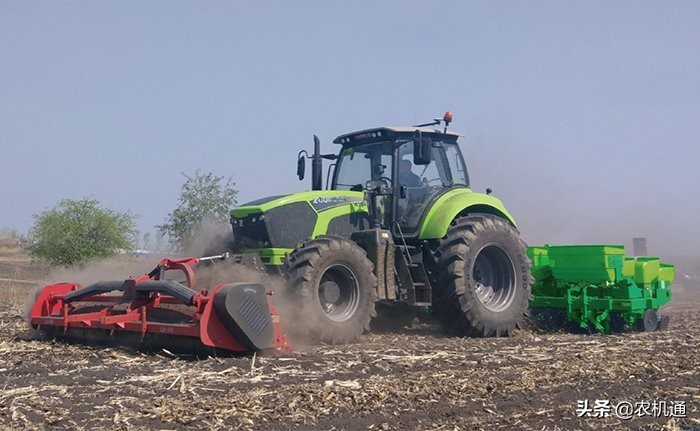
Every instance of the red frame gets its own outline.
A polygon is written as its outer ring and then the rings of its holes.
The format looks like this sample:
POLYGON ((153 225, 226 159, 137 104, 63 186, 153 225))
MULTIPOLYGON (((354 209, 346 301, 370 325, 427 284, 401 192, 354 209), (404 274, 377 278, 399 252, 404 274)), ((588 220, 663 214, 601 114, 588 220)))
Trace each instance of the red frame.
MULTIPOLYGON (((197 338, 206 346, 238 352, 250 350, 239 342, 224 325, 213 310, 213 297, 225 284, 220 284, 214 287, 210 295, 206 290, 195 294, 190 304, 184 304, 190 307, 192 311, 190 323, 167 324, 148 320, 151 310, 161 304, 183 304, 179 299, 159 292, 153 292, 145 299, 130 299, 125 312, 114 313, 114 309, 116 305, 124 302, 128 294, 131 298, 127 288, 122 296, 99 294, 66 303, 62 300, 65 295, 80 288, 80 284, 68 283, 46 285, 39 294, 30 312, 30 324, 39 330, 43 326, 63 327, 64 334, 70 328, 81 328, 136 332, 144 336, 148 334, 164 334, 197 338), (78 314, 72 313, 77 307, 72 303, 104 304, 100 311, 78 314)), ((156 279, 162 268, 166 270, 179 270, 185 273, 189 286, 194 290, 196 280, 192 266, 199 263, 199 259, 190 257, 179 259, 163 259, 151 273, 133 278, 135 285, 143 281, 156 279)), ((275 337, 273 349, 286 352, 292 349, 282 330, 278 311, 268 301, 275 337)))

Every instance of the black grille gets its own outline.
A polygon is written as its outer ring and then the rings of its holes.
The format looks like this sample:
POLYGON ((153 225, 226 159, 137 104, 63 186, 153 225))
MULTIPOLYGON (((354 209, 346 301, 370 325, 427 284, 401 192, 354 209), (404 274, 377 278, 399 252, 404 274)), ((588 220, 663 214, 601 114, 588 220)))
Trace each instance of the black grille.
POLYGON ((234 219, 231 221, 233 229, 233 235, 237 250, 263 248, 271 247, 267 228, 264 220, 261 220, 262 213, 255 213, 242 218, 234 219))
POLYGON ((236 218, 231 221, 237 250, 263 248, 293 248, 299 243, 311 237, 317 220, 317 215, 308 202, 298 202, 272 209, 265 213, 250 214, 243 218, 236 218))
POLYGON ((294 248, 299 243, 311 237, 317 220, 317 215, 308 202, 299 202, 275 208, 266 213, 266 217, 265 221, 269 235, 272 247, 287 248, 294 248))

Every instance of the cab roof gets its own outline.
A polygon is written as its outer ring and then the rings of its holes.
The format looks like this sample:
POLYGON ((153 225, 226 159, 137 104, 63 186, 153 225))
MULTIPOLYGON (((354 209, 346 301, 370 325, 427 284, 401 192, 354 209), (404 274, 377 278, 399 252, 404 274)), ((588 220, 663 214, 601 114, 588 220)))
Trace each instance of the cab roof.
POLYGON ((431 127, 422 127, 400 126, 393 127, 389 126, 362 130, 342 135, 334 139, 333 143, 353 146, 375 141, 380 140, 394 139, 402 137, 407 138, 412 138, 415 131, 420 130, 422 134, 427 135, 434 139, 439 138, 455 141, 459 137, 464 135, 450 130, 446 131, 431 127))

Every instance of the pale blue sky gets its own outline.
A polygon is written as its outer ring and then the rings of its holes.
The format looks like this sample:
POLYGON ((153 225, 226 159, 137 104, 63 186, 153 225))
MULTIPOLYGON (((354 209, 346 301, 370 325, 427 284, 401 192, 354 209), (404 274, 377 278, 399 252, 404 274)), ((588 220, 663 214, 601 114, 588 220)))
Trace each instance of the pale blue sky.
POLYGON ((648 236, 650 252, 661 254, 700 254, 700 229, 697 221, 700 191, 700 1, 679 1, 287 2, 34 2, 1 0, 0 5, 0 188, 0 226, 26 232, 33 223, 32 216, 64 198, 94 197, 113 209, 139 214, 139 229, 150 232, 176 204, 183 172, 210 171, 233 178, 240 190, 239 202, 273 194, 309 189, 309 182, 298 183, 294 175, 297 150, 311 147, 313 133, 320 135, 326 151, 335 150, 330 141, 339 134, 367 127, 425 122, 449 109, 454 113, 453 129, 465 134, 462 144, 475 191, 491 187, 516 217, 528 242, 606 242, 630 244, 632 236, 648 236))

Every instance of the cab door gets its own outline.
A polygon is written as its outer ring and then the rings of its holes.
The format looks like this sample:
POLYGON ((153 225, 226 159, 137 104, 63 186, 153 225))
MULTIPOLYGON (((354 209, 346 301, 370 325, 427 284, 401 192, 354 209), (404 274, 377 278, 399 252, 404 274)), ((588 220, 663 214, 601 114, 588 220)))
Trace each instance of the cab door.
POLYGON ((417 231, 423 215, 428 209, 431 201, 444 190, 452 184, 448 163, 445 157, 444 149, 439 141, 433 143, 431 162, 426 165, 413 165, 413 141, 408 141, 398 147, 396 154, 396 166, 394 170, 395 182, 395 195, 396 203, 395 208, 396 220, 403 234, 411 234, 417 231), (410 172, 406 169, 410 161, 410 172))

